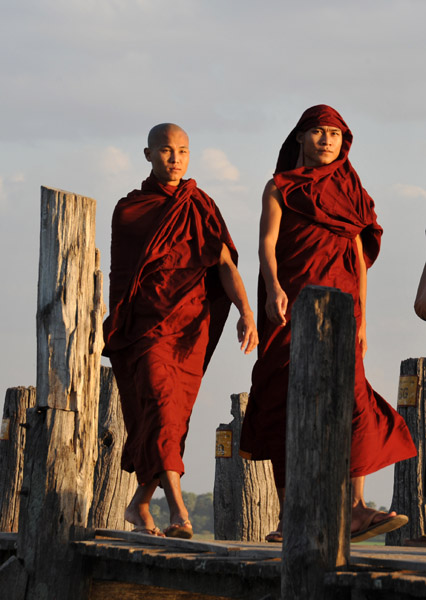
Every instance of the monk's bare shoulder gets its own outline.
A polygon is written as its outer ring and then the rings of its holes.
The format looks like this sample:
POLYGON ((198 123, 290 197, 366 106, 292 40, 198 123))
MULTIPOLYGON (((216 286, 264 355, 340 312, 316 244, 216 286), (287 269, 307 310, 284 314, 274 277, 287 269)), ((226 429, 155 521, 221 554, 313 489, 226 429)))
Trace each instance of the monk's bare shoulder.
POLYGON ((263 194, 266 195, 274 195, 278 190, 278 189, 273 178, 266 183, 265 188, 263 194))
POLYGON ((280 192, 275 183, 274 179, 270 179, 266 184, 263 194, 262 198, 262 202, 264 206, 273 206, 278 205, 281 209, 281 196, 280 192))

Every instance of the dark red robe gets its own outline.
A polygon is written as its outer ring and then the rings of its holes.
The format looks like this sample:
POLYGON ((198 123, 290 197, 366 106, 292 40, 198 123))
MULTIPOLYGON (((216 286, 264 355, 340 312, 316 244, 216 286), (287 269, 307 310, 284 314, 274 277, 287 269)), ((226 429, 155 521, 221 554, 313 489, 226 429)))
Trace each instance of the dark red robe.
POLYGON ((143 183, 141 191, 135 190, 118 202, 113 215, 112 230, 110 288, 110 314, 104 324, 105 354, 110 358, 119 389, 125 423, 128 435, 122 458, 122 469, 136 472, 139 483, 147 483, 164 470, 172 470, 184 474, 182 458, 191 413, 203 375, 223 328, 230 305, 219 279, 217 267, 223 243, 227 244, 236 263, 237 254, 221 214, 212 199, 198 189, 194 180, 182 181, 178 187, 161 185, 153 174, 143 183))
MULTIPOLYGON (((282 215, 276 249, 279 281, 289 300, 286 316, 287 322, 285 327, 278 326, 267 319, 265 311, 266 292, 263 277, 259 275, 258 298, 258 325, 260 340, 258 355, 252 374, 252 385, 241 437, 241 456, 257 460, 272 459, 277 487, 285 487, 285 452, 286 406, 289 368, 292 306, 302 288, 310 284, 337 288, 352 295, 354 300, 354 312, 358 329, 362 320, 359 295, 359 263, 355 239, 357 235, 361 236, 366 264, 369 268, 379 253, 382 228, 377 224, 373 201, 362 187, 359 178, 348 159, 348 154, 352 140, 352 134, 339 114, 330 107, 320 105, 307 110, 284 143, 280 153, 274 180, 281 193, 282 215), (328 165, 317 168, 295 167, 300 147, 296 140, 296 131, 305 131, 319 124, 341 128, 343 135, 342 150, 337 160, 328 165)), ((367 475, 395 462, 415 456, 416 450, 404 420, 382 397, 373 390, 365 377, 360 343, 356 337, 355 360, 355 388, 350 471, 352 477, 367 475)))

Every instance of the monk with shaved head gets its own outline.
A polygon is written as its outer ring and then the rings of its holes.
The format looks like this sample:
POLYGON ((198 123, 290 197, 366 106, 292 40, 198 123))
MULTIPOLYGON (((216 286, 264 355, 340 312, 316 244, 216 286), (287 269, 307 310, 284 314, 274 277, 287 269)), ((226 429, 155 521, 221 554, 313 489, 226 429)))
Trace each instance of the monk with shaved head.
POLYGON ((282 145, 273 178, 267 184, 263 195, 259 245, 260 267, 258 298, 259 355, 252 374, 252 385, 241 437, 241 456, 256 460, 271 459, 281 507, 278 528, 267 536, 267 542, 283 542, 282 509, 285 495, 286 409, 289 371, 292 307, 301 289, 308 284, 337 288, 352 295, 357 329, 355 353, 355 378, 350 471, 353 493, 351 541, 361 541, 402 526, 408 521, 407 516, 375 511, 367 506, 364 500, 364 477, 394 463, 415 456, 416 450, 404 420, 371 386, 365 378, 363 359, 367 349, 366 316, 367 269, 373 264, 379 252, 382 230, 377 222, 373 201, 363 187, 348 157, 352 141, 352 133, 338 112, 326 105, 317 105, 307 109, 282 145))
POLYGON ((125 513, 125 519, 134 525, 136 530, 150 535, 192 538, 192 527, 182 498, 180 479, 184 473, 183 454, 191 413, 203 375, 220 336, 231 304, 235 304, 241 314, 237 324, 237 333, 241 348, 247 355, 258 343, 257 331, 242 280, 237 269, 237 252, 219 210, 212 199, 199 188, 193 179, 183 179, 189 164, 189 137, 182 128, 170 122, 154 126, 149 133, 145 157, 152 167, 151 175, 142 183, 141 190, 134 190, 118 202, 113 215, 112 228, 109 315, 104 325, 105 354, 109 356, 119 389, 127 436, 122 458, 122 468, 136 474, 139 485, 125 513), (153 494, 159 484, 164 489, 170 512, 170 526, 162 533, 155 525, 149 506, 153 494))

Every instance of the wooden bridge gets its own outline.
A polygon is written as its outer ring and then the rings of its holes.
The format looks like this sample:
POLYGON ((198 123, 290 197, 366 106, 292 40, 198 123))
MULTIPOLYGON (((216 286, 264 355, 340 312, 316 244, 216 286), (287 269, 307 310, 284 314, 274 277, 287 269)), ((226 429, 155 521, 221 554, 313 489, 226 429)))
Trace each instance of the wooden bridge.
MULTIPOLYGON (((92 600, 133 600, 145 598, 152 600, 222 600, 229 599, 252 600, 276 600, 280 599, 282 560, 281 545, 254 542, 185 540, 152 537, 144 534, 100 529, 89 539, 72 543, 74 550, 82 557, 85 568, 90 574, 87 599, 92 600)), ((356 544, 352 546, 349 563, 344 569, 337 569, 324 573, 324 592, 326 600, 341 599, 379 599, 405 600, 426 597, 426 550, 421 547, 394 547, 356 544)), ((16 553, 17 533, 0 533, 0 557, 16 553)), ((2 576, 0 571, 0 598, 11 600, 22 597, 25 578, 17 578, 13 596, 2 596, 2 576)))
MULTIPOLYGON (((101 403, 98 417, 98 405, 104 389, 111 388, 111 378, 100 367, 103 316, 102 281, 95 241, 95 201, 64 192, 42 188, 40 263, 37 320, 37 387, 22 391, 29 400, 25 417, 12 409, 3 421, 0 439, 0 522, 0 598, 6 600, 190 599, 293 600, 403 600, 426 597, 426 556, 422 546, 425 533, 424 495, 425 409, 426 367, 422 358, 405 360, 401 368, 401 410, 419 450, 419 456, 396 466, 393 508, 410 516, 409 525, 386 536, 387 546, 349 545, 350 493, 348 473, 353 390, 354 334, 352 298, 331 288, 307 288, 301 293, 293 312, 292 355, 289 394, 289 449, 283 546, 243 540, 264 539, 261 530, 247 525, 259 518, 261 495, 247 499, 246 475, 236 475, 240 459, 219 458, 215 505, 234 499, 234 513, 216 526, 216 537, 235 538, 209 541, 165 539, 128 532, 122 520, 123 507, 135 486, 124 473, 113 477, 112 460, 117 460, 124 433, 113 418, 118 402, 101 403), (5 471, 4 467, 12 448, 13 435, 16 446, 24 446, 24 456, 5 471), (314 397, 315 411, 310 410, 314 397)), ((266 471, 255 481, 260 495, 268 484, 266 471)), ((240 416, 233 410, 235 428, 240 416)))

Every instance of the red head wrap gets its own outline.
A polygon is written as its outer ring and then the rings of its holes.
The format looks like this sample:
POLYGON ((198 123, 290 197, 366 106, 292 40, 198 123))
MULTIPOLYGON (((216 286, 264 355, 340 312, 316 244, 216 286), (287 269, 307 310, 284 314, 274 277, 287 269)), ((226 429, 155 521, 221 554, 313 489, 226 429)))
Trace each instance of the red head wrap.
POLYGON ((363 188, 356 172, 349 160, 348 156, 353 137, 346 123, 337 111, 326 105, 316 105, 306 110, 281 147, 274 176, 275 182, 282 195, 284 205, 288 208, 304 215, 343 235, 354 238, 358 233, 362 235, 367 266, 372 265, 379 251, 382 228, 377 224, 374 209, 374 202, 363 188), (320 125, 325 125, 339 128, 342 132, 342 145, 339 157, 330 164, 318 167, 296 167, 300 149, 300 145, 296 138, 298 132, 303 132, 320 125), (339 214, 335 214, 337 196, 339 200, 339 214), (334 206, 332 213, 329 209, 334 206))
POLYGON ((324 105, 317 105, 305 110, 296 126, 291 132, 283 144, 279 155, 275 173, 291 170, 295 168, 299 154, 300 149, 300 145, 296 138, 298 132, 305 132, 314 127, 321 125, 336 127, 342 131, 343 139, 341 152, 338 161, 342 158, 347 158, 352 142, 353 138, 352 134, 347 125, 339 113, 331 107, 324 105))

